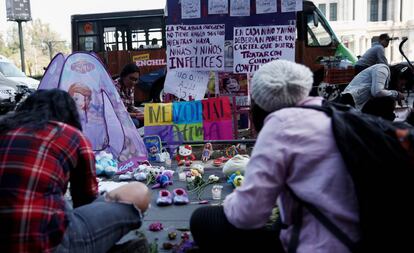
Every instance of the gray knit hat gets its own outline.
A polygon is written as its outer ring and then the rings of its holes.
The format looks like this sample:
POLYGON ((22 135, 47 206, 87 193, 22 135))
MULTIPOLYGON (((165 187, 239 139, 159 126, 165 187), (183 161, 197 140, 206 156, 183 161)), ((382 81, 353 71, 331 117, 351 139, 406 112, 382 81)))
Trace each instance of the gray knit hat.
POLYGON ((252 98, 259 107, 268 112, 272 112, 282 108, 296 105, 301 100, 308 96, 313 84, 313 74, 308 67, 290 61, 282 60, 276 60, 262 65, 252 78, 252 98))

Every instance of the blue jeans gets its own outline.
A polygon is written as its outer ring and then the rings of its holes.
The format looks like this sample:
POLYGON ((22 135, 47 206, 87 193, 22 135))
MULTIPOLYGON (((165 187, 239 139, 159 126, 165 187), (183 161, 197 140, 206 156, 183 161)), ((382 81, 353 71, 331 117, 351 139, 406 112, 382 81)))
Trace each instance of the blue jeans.
POLYGON ((56 249, 56 253, 80 252, 87 253, 93 253, 106 252, 127 233, 132 230, 140 227, 142 223, 141 216, 132 204, 127 204, 104 201, 102 196, 90 204, 86 205, 67 211, 67 215, 69 223, 61 243, 56 249))

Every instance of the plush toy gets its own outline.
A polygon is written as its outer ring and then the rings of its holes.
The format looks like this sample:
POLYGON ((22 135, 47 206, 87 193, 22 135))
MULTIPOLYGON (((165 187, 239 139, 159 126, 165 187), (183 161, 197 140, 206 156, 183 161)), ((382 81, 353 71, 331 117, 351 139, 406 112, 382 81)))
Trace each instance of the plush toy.
POLYGON ((206 143, 204 146, 201 159, 203 163, 204 162, 207 162, 210 158, 213 152, 212 145, 211 143, 206 143))
POLYGON ((202 164, 198 163, 194 163, 190 166, 190 170, 194 170, 193 169, 198 171, 200 174, 204 174, 204 166, 202 164))
POLYGON ((160 188, 164 188, 169 185, 172 185, 173 183, 172 178, 173 180, 173 175, 174 171, 170 170, 164 170, 163 172, 156 177, 156 182, 152 187, 152 189, 160 188))
POLYGON ((244 179, 244 176, 238 171, 234 172, 236 173, 231 174, 227 181, 229 183, 235 188, 241 186, 242 183, 244 179))
POLYGON ((222 170, 225 175, 228 176, 229 176, 237 171, 239 171, 241 175, 244 175, 246 166, 250 159, 248 155, 236 155, 225 163, 222 170))
POLYGON ((176 159, 178 163, 178 166, 181 166, 185 164, 186 166, 190 166, 193 160, 194 162, 195 158, 195 157, 193 153, 192 154, 192 149, 191 145, 185 145, 183 146, 179 146, 178 154, 176 155, 176 159))
POLYGON ((114 158, 113 160, 113 155, 104 151, 102 151, 97 154, 95 158, 96 160, 96 175, 99 176, 105 176, 111 177, 117 172, 117 168, 118 166, 117 162, 114 158))

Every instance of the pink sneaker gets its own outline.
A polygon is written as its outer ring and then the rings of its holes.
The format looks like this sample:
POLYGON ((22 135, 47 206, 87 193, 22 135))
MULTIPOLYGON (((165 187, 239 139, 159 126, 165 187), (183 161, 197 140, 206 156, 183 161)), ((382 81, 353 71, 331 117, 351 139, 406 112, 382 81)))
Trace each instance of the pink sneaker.
POLYGON ((189 203, 189 200, 187 192, 182 188, 177 188, 173 190, 174 198, 173 196, 173 201, 175 205, 184 205, 189 203))
POLYGON ((171 205, 172 203, 172 193, 167 190, 160 190, 158 194, 158 199, 157 197, 156 204, 159 206, 164 206, 171 205))

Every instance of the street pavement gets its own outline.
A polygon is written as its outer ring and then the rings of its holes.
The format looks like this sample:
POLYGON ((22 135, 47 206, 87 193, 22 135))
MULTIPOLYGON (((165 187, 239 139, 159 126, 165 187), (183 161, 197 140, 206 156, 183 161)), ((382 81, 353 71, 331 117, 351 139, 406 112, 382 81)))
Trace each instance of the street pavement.
MULTIPOLYGON (((145 215, 143 223, 139 231, 145 234, 149 244, 156 242, 158 245, 159 252, 171 252, 171 250, 163 250, 163 243, 168 242, 172 244, 179 244, 181 240, 181 235, 186 232, 186 233, 190 234, 190 241, 192 238, 189 229, 189 220, 194 210, 202 206, 213 205, 220 205, 225 196, 232 192, 233 188, 230 184, 226 183, 225 175, 222 172, 222 167, 216 167, 212 165, 212 160, 205 164, 203 180, 207 180, 209 176, 214 174, 220 178, 219 182, 217 183, 223 186, 221 200, 213 200, 211 190, 212 184, 207 186, 201 196, 201 200, 207 200, 208 204, 198 204, 199 200, 196 194, 194 193, 189 194, 190 204, 184 205, 156 206, 156 201, 158 197, 158 192, 162 189, 152 189, 152 197, 151 206, 145 215), (162 231, 153 232, 149 230, 150 224, 154 223, 159 222, 163 225, 162 231), (169 240, 168 235, 169 232, 176 232, 177 236, 175 240, 169 240)), ((178 173, 174 173, 174 179, 173 184, 164 188, 172 193, 175 188, 180 188, 187 189, 187 183, 178 180, 178 173)), ((133 231, 122 239, 126 240, 130 239, 136 231, 133 231)), ((176 163, 173 163, 170 169, 176 171, 178 167, 176 163)), ((156 166, 160 164, 152 164, 156 166)), ((194 161, 200 163, 200 161, 194 161)))

